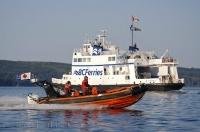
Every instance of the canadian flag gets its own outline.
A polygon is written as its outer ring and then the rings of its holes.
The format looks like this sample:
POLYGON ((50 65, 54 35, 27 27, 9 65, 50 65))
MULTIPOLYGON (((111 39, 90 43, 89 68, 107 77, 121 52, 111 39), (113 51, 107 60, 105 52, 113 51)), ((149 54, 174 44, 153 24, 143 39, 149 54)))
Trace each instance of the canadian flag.
POLYGON ((20 75, 20 79, 23 80, 27 80, 31 79, 31 72, 26 72, 28 73, 23 73, 20 75))

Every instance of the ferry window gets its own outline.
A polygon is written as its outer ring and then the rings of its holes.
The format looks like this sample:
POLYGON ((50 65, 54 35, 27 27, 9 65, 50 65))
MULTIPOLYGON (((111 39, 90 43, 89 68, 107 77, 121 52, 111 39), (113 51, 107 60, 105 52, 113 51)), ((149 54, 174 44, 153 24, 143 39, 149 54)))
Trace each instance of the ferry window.
POLYGON ((91 62, 91 58, 87 58, 87 62, 91 62))
POLYGON ((78 62, 82 62, 82 58, 78 58, 78 62))
POLYGON ((107 70, 108 69, 104 68, 104 75, 107 75, 107 70))
POLYGON ((115 57, 111 57, 113 58, 110 60, 115 61, 115 57))
POLYGON ((88 48, 90 48, 90 45, 88 45, 88 48))
POLYGON ((108 61, 115 61, 115 57, 108 57, 108 61))
POLYGON ((77 62, 77 58, 74 58, 74 62, 77 62))
POLYGON ((142 58, 141 57, 140 55, 136 55, 134 58, 134 59, 138 58, 142 58))
POLYGON ((130 76, 125 76, 125 79, 128 80, 130 79, 130 76))
POLYGON ((111 61, 111 57, 108 57, 108 61, 111 61))
POLYGON ((85 62, 86 62, 86 58, 83 58, 82 61, 85 62))
POLYGON ((119 70, 122 71, 122 67, 120 67, 119 70))

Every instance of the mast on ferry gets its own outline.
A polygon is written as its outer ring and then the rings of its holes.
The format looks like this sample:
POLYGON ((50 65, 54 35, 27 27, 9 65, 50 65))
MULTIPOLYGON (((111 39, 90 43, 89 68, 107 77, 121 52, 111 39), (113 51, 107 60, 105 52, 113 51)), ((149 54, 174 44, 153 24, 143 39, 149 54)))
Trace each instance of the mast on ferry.
POLYGON ((134 34, 134 31, 141 31, 141 29, 137 27, 136 28, 136 24, 140 21, 138 17, 132 16, 131 19, 132 23, 130 27, 131 33, 132 33, 132 37, 131 46, 129 46, 129 52, 130 50, 132 54, 133 52, 139 50, 139 48, 137 48, 136 41, 134 44, 133 34, 134 36, 133 32, 134 34))
POLYGON ((101 39, 102 37, 102 44, 104 47, 105 43, 105 38, 108 36, 106 34, 107 30, 101 30, 102 34, 98 36, 100 36, 101 39))

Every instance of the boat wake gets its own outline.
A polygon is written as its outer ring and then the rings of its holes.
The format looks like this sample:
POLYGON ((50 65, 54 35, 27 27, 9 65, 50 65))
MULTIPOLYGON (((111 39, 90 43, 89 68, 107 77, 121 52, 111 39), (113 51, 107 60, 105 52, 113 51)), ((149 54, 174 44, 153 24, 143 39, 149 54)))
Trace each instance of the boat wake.
POLYGON ((28 104, 26 98, 17 96, 1 96, 0 99, 0 110, 100 110, 105 109, 108 107, 106 106, 93 105, 81 106, 69 104, 31 104, 33 105, 28 104))
POLYGON ((9 96, 1 96, 0 99, 0 110, 1 108, 10 107, 14 107, 20 105, 27 103, 26 102, 22 97, 12 96, 13 97, 9 96))

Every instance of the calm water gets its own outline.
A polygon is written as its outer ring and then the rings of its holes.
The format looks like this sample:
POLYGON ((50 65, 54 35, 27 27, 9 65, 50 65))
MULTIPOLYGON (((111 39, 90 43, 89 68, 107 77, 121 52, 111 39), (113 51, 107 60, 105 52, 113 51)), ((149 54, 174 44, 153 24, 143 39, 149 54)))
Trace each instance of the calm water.
POLYGON ((142 100, 136 104, 128 108, 119 110, 100 110, 100 108, 93 108, 89 107, 81 108, 71 106, 53 105, 28 105, 26 101, 26 96, 29 92, 33 92, 42 95, 44 94, 42 88, 32 87, 0 87, 0 131, 4 130, 31 131, 58 131, 94 131, 131 131, 178 131, 200 131, 200 103, 199 105, 200 97, 200 88, 192 88, 186 87, 179 91, 161 92, 147 92, 142 100))

